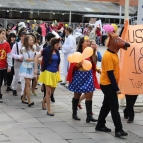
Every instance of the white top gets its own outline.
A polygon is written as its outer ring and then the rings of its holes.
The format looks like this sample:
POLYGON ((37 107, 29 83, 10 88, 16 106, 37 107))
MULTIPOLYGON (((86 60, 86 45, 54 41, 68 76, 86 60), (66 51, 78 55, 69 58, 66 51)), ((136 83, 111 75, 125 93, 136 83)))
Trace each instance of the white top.
POLYGON ((62 52, 65 53, 74 52, 76 48, 76 40, 74 36, 70 34, 70 36, 69 34, 67 38, 66 38, 64 43, 62 47, 62 52))
POLYGON ((13 45, 11 53, 12 53, 12 58, 14 58, 16 60, 20 59, 21 57, 22 56, 20 50, 21 52, 22 44, 20 40, 18 43, 16 44, 16 43, 13 45), (17 49, 17 45, 18 44, 19 56, 17 50, 17 49))
POLYGON ((34 59, 36 51, 34 50, 33 52, 31 49, 27 51, 26 52, 25 47, 22 47, 22 51, 21 49, 23 57, 23 59, 24 61, 28 59, 28 58, 33 59, 34 59))
POLYGON ((82 33, 82 29, 80 28, 76 28, 76 32, 82 33))

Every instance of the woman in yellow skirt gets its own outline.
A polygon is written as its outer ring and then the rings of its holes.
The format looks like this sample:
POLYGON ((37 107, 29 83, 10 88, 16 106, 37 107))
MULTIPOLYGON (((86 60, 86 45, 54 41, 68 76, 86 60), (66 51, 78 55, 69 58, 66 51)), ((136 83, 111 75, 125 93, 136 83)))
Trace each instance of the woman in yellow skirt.
POLYGON ((51 45, 43 50, 40 54, 35 57, 35 75, 37 72, 37 63, 39 58, 43 56, 42 65, 42 71, 39 77, 39 82, 44 83, 46 87, 46 98, 45 98, 47 105, 47 115, 52 116, 54 116, 54 114, 51 110, 50 105, 50 97, 51 95, 54 91, 57 85, 60 80, 60 75, 58 71, 59 66, 60 62, 60 54, 58 48, 59 50, 60 43, 60 39, 54 38, 51 41, 51 45))

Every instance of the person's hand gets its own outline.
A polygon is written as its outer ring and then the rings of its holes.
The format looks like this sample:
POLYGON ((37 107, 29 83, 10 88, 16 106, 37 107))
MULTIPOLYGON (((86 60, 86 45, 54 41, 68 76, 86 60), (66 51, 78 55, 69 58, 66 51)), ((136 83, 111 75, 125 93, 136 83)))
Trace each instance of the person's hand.
POLYGON ((82 68, 82 63, 84 62, 79 62, 81 63, 77 63, 76 66, 80 68, 81 66, 82 68))
POLYGON ((7 73, 11 72, 11 69, 7 69, 7 73))
POLYGON ((115 93, 117 94, 121 94, 121 91, 120 90, 115 93))
POLYGON ((96 43, 96 48, 95 46, 96 51, 98 51, 98 47, 99 47, 96 43))
POLYGON ((99 73, 101 74, 101 69, 99 69, 98 72, 99 73))
POLYGON ((38 59, 38 63, 41 63, 42 61, 42 59, 38 59))
POLYGON ((19 61, 23 61, 23 57, 21 57, 20 56, 19 61))

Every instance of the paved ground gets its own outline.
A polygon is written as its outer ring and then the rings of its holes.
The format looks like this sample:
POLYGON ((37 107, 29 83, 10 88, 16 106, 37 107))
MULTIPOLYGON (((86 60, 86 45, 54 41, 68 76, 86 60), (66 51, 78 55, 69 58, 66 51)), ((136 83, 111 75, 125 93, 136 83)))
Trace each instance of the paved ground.
MULTIPOLYGON (((95 131, 95 127, 96 123, 85 123, 86 115, 84 100, 82 103, 83 110, 78 110, 79 117, 81 117, 81 121, 72 120, 71 116, 72 112, 71 107, 71 101, 73 94, 64 87, 59 85, 55 92, 55 96, 56 102, 51 104, 53 110, 56 116, 52 117, 46 115, 46 111, 43 111, 41 107, 41 103, 43 96, 40 90, 40 86, 36 86, 38 87, 37 93, 39 94, 36 97, 32 95, 32 99, 36 104, 30 108, 26 105, 22 104, 20 100, 20 96, 14 97, 11 92, 9 94, 5 92, 6 87, 2 88, 4 95, 4 103, 0 103, 0 143, 143 143, 143 112, 136 113, 135 121, 131 124, 126 123, 126 120, 122 118, 122 121, 125 132, 126 130, 129 134, 128 137, 123 139, 115 138, 114 135, 114 126, 112 122, 111 115, 107 116, 107 126, 112 129, 113 132, 111 134, 98 132, 95 131)), ((98 118, 99 111, 102 103, 103 95, 101 91, 95 91, 93 99, 93 106, 94 118, 98 118)), ((123 110, 120 108, 121 117, 123 117, 123 110)), ((101 50, 103 53, 104 49, 102 46, 101 50)), ((136 109, 138 111, 139 111, 137 107, 136 109)))

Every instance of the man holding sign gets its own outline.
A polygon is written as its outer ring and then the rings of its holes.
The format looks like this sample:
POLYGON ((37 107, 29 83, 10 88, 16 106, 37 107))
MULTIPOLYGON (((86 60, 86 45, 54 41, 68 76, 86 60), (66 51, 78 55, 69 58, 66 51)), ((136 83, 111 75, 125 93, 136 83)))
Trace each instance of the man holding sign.
POLYGON ((104 94, 104 98, 102 107, 101 108, 98 120, 98 125, 97 123, 96 129, 97 131, 110 132, 111 132, 111 129, 107 128, 105 125, 106 122, 105 119, 110 111, 111 111, 112 118, 115 126, 115 136, 119 137, 128 135, 127 133, 123 131, 122 126, 120 115, 118 109, 119 111, 119 105, 117 95, 121 93, 117 85, 119 77, 119 61, 118 54, 117 54, 120 48, 122 48, 127 51, 127 47, 130 47, 130 44, 125 42, 125 41, 118 37, 116 34, 110 33, 109 36, 110 37, 106 40, 108 41, 106 45, 108 47, 107 51, 104 54, 102 60, 102 70, 100 80, 100 85, 101 89, 104 94))

